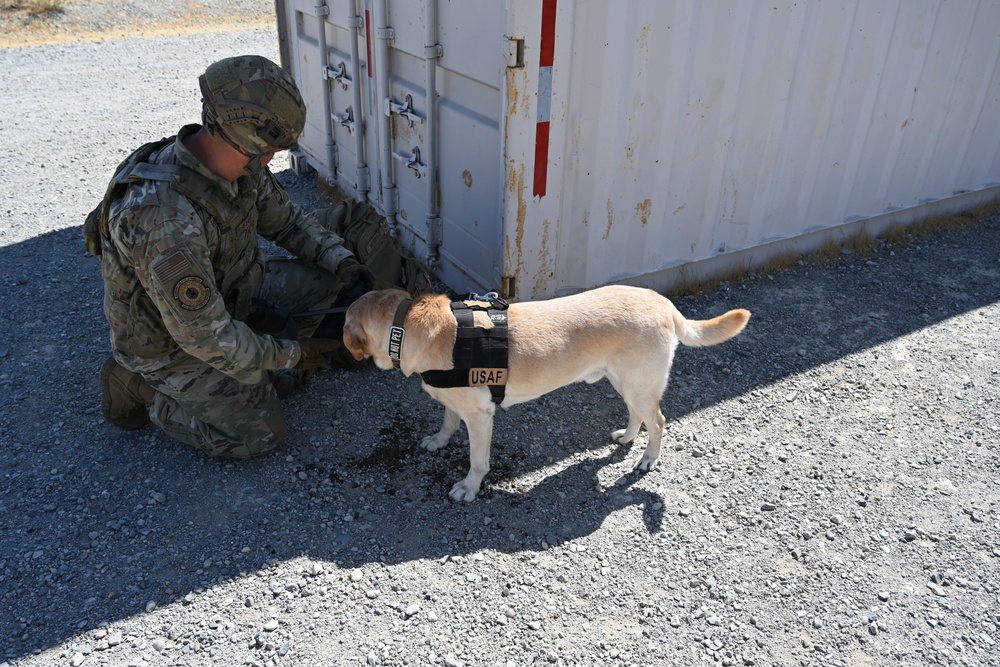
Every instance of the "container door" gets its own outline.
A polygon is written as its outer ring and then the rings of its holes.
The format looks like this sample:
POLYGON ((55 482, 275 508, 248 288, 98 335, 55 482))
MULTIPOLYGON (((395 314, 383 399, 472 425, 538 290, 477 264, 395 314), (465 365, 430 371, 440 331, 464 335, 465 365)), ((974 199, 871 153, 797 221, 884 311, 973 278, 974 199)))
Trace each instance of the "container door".
POLYGON ((457 292, 500 289, 501 191, 503 165, 500 134, 501 88, 507 61, 505 3, 492 0, 402 2, 389 0, 331 0, 321 25, 315 2, 286 0, 283 25, 291 67, 308 105, 308 122, 300 144, 306 161, 352 197, 368 200, 387 218, 405 247, 432 266, 437 276, 457 292), (332 136, 326 137, 327 112, 332 136))

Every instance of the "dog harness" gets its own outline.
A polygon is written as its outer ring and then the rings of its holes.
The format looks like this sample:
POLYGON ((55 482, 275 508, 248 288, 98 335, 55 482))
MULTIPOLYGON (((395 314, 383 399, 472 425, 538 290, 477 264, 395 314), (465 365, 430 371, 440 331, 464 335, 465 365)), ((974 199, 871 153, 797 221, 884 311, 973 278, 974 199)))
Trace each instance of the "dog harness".
MULTIPOLYGON (((493 402, 499 405, 504 400, 508 371, 508 303, 494 291, 482 296, 473 294, 468 300, 454 302, 450 304, 458 325, 453 354, 453 370, 430 370, 419 374, 423 382, 436 388, 473 387, 485 386, 489 388, 493 402), (489 329, 474 325, 474 314, 478 311, 487 313, 494 326, 489 329)), ((397 365, 404 335, 403 321, 410 304, 405 300, 397 309, 389 339, 389 355, 397 365)))

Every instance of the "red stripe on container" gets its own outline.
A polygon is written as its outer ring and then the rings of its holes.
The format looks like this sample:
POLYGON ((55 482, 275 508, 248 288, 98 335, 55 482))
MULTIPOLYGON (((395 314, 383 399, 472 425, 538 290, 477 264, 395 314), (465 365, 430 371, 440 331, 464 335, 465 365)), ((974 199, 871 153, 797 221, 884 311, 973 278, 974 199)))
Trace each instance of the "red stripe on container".
POLYGON ((536 124, 536 140, 534 166, 533 189, 533 196, 541 197, 545 195, 547 183, 547 172, 549 141, 549 132, 550 126, 549 122, 541 122, 536 124))
POLYGON ((369 78, 373 78, 372 52, 371 45, 371 32, 370 27, 371 23, 370 18, 370 10, 365 9, 365 16, 366 45, 367 57, 367 73, 369 78))
POLYGON ((554 58, 555 26, 556 18, 556 10, 557 0, 543 0, 542 11, 541 38, 539 61, 539 67, 553 66, 554 58))

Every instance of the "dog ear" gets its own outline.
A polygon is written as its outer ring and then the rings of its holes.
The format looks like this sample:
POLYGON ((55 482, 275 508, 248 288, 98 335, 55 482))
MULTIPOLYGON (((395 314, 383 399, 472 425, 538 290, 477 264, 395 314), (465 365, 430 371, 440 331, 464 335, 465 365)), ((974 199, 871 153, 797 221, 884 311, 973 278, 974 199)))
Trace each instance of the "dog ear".
POLYGON ((344 327, 343 338, 344 345, 355 359, 359 361, 365 358, 366 355, 364 347, 368 342, 363 329, 354 318, 348 317, 344 327))

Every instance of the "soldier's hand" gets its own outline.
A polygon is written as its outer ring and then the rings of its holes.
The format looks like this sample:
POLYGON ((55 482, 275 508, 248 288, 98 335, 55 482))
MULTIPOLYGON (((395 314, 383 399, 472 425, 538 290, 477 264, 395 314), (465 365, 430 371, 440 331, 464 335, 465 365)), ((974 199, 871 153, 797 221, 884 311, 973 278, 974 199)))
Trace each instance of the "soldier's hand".
POLYGON ((301 371, 318 369, 330 365, 331 361, 329 355, 342 346, 341 341, 333 339, 313 338, 306 338, 298 341, 300 349, 300 359, 293 369, 301 371))
POLYGON ((352 258, 346 258, 337 266, 336 275, 344 285, 340 293, 353 295, 352 301, 371 290, 375 282, 375 277, 367 267, 352 258))

